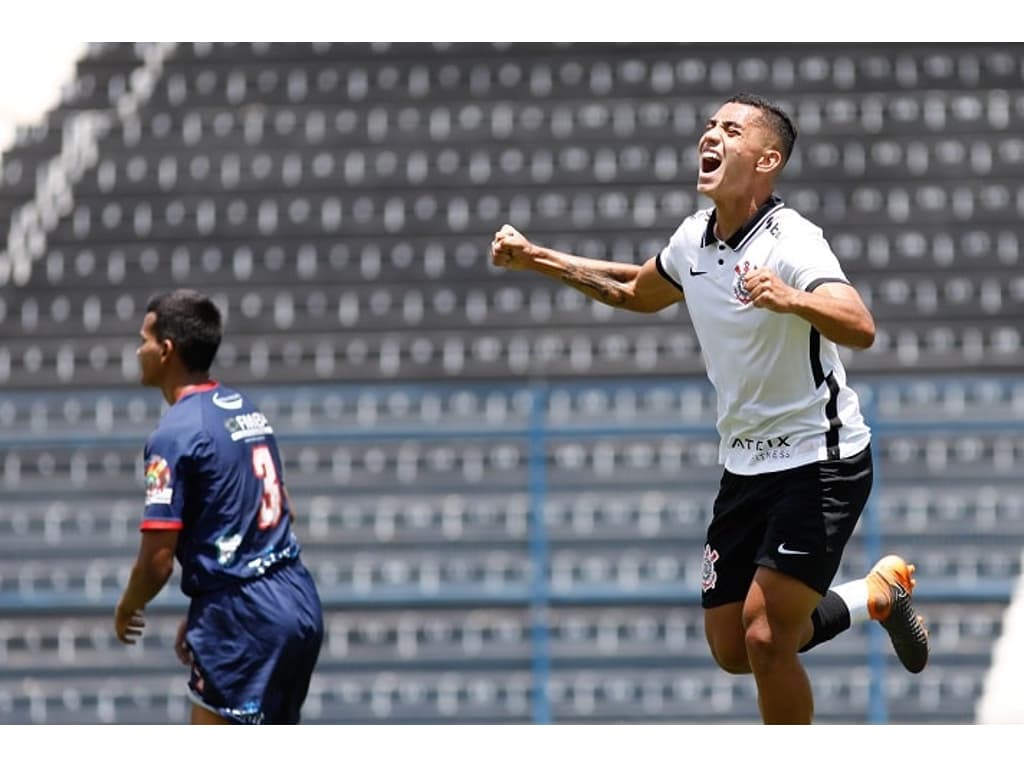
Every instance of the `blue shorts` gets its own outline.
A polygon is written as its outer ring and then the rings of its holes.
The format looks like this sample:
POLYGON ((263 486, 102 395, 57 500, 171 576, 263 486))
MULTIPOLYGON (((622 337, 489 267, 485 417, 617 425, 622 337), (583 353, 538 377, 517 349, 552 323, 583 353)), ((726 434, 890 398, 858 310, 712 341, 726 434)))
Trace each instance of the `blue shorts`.
POLYGON ((186 638, 193 660, 188 693, 193 702, 231 721, 254 724, 293 724, 299 722, 301 707, 306 696, 323 638, 322 608, 313 579, 301 562, 293 561, 276 568, 259 578, 193 598, 189 610, 186 638))

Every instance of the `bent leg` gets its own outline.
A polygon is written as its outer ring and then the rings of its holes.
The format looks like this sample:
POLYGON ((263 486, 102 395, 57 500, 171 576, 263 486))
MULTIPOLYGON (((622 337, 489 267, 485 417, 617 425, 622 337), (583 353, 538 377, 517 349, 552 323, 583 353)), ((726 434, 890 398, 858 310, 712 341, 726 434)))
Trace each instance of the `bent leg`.
POLYGON ((738 601, 704 610, 705 635, 713 657, 719 667, 732 674, 747 674, 751 672, 747 654, 743 621, 743 603, 738 601))
POLYGON ((742 610, 745 645, 751 669, 757 682, 759 705, 764 723, 793 724, 810 723, 813 716, 813 698, 809 680, 798 658, 798 650, 809 641, 812 630, 810 617, 822 597, 819 593, 792 577, 762 566, 757 571, 742 610))

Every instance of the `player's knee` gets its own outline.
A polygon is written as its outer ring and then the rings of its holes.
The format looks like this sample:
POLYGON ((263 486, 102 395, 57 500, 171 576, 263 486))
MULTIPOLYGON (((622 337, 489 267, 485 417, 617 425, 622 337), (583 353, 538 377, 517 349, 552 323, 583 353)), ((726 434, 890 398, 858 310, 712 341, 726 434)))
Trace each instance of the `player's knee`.
POLYGON ((767 623, 755 622, 747 627, 744 635, 745 647, 748 657, 752 656, 756 658, 770 655, 774 646, 774 640, 770 628, 767 623))
POLYGON ((713 651, 713 657, 720 668, 729 674, 738 675, 751 674, 751 668, 749 660, 745 653, 741 654, 721 655, 713 651))
POLYGON ((761 668, 775 661, 790 657, 797 653, 796 640, 784 632, 780 632, 766 621, 755 621, 747 626, 744 637, 745 651, 750 664, 756 668, 761 668))
POLYGON ((709 645, 713 658, 720 668, 731 674, 749 674, 751 669, 745 645, 742 639, 729 638, 726 642, 719 638, 713 641, 709 640, 709 645))

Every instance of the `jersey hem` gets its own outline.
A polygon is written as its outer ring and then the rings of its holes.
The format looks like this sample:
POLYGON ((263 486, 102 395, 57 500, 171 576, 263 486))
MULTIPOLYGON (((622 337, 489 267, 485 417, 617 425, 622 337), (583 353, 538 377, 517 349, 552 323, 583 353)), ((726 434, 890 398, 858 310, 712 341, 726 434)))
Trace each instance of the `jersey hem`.
POLYGON ((770 462, 760 462, 753 466, 748 462, 730 462, 729 457, 723 462, 724 468, 732 474, 746 476, 752 476, 787 470, 820 462, 848 458, 864 450, 871 442, 871 436, 869 432, 862 437, 844 441, 839 447, 839 456, 829 456, 829 446, 824 443, 814 450, 800 453, 786 460, 777 460, 770 462))

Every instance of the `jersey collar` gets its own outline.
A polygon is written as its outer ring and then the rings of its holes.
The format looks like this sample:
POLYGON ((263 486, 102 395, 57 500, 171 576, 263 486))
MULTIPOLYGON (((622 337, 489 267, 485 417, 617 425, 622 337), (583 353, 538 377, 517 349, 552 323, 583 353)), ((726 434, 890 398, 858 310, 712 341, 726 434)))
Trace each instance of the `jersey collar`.
MULTIPOLYGON (((771 195, 757 210, 745 224, 725 242, 734 251, 739 249, 748 237, 766 217, 779 208, 784 207, 784 202, 777 195, 771 195)), ((717 219, 716 211, 712 210, 701 242, 702 248, 718 241, 717 236, 713 233, 717 219)))
POLYGON ((185 398, 193 394, 205 392, 212 390, 218 387, 220 383, 215 380, 211 380, 200 384, 186 386, 181 392, 176 402, 180 402, 185 398))

